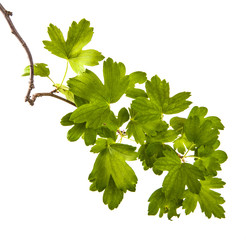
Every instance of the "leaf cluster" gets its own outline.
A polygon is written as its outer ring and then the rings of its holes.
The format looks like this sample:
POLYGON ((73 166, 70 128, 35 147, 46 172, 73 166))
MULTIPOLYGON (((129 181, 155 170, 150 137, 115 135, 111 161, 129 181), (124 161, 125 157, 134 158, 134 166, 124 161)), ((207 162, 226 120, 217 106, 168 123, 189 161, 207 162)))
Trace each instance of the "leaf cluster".
MULTIPOLYGON (((218 139, 220 132, 224 127, 219 118, 215 116, 207 116, 208 110, 204 107, 193 106, 185 119, 176 115, 188 109, 191 105, 190 92, 182 92, 171 95, 169 83, 155 75, 149 79, 146 73, 139 71, 127 74, 125 64, 107 58, 103 63, 103 79, 99 78, 94 72, 84 67, 97 65, 104 57, 96 50, 82 50, 90 41, 94 32, 87 20, 83 19, 78 23, 73 22, 68 32, 66 41, 59 28, 52 24, 48 27, 49 41, 43 41, 45 48, 55 55, 66 60, 77 76, 72 77, 64 84, 65 75, 61 83, 53 83, 57 90, 76 105, 76 109, 64 116, 61 120, 62 126, 70 126, 67 135, 67 139, 73 142, 82 138, 86 146, 91 146, 91 152, 97 155, 95 163, 89 177, 91 191, 103 192, 103 201, 111 210, 118 207, 127 191, 135 192, 138 179, 134 171, 127 162, 131 161, 140 160, 144 170, 152 169, 153 173, 164 178, 162 186, 153 192, 149 198, 148 215, 155 215, 159 212, 160 218, 166 213, 169 220, 174 216, 179 216, 178 209, 182 207, 187 215, 194 211, 198 202, 201 209, 209 219, 212 215, 218 218, 226 217, 222 205, 224 201, 220 194, 212 189, 223 188, 225 183, 216 175, 221 169, 221 164, 225 162, 227 158, 226 152, 218 149, 220 143, 218 139), (132 99, 130 106, 123 106, 118 113, 113 112, 111 106, 119 101, 122 97, 132 99), (133 140, 138 144, 138 148, 128 144, 122 143, 122 139, 133 140), (171 116, 170 121, 166 120, 171 116)), ((34 65, 34 75, 50 78, 50 71, 46 64, 40 63, 34 65)), ((30 67, 26 67, 23 76, 27 76, 30 72, 30 67)))

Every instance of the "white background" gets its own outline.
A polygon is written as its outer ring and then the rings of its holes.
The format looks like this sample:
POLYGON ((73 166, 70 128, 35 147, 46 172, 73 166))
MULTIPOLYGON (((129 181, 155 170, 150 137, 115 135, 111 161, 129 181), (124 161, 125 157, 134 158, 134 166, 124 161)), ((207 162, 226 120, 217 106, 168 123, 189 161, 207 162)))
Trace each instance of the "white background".
MULTIPOLYGON (((61 28, 65 35, 71 22, 85 18, 90 21, 95 33, 91 43, 85 49, 94 48, 102 52, 106 56, 125 63, 128 73, 139 70, 147 73, 149 78, 156 74, 170 82, 172 95, 180 91, 191 91, 193 105, 206 106, 209 110, 209 115, 215 115, 221 118, 226 130, 221 135, 221 150, 225 150, 230 157, 219 174, 227 184, 221 192, 225 200, 226 219, 207 219, 198 207, 194 214, 186 216, 181 208, 181 217, 168 221, 166 217, 147 216, 148 198, 153 191, 161 186, 163 177, 156 176, 150 171, 144 172, 139 161, 131 163, 139 179, 136 193, 126 193, 123 201, 117 210, 111 211, 102 203, 102 194, 89 191, 88 175, 92 168, 96 155, 89 152, 90 148, 84 146, 82 140, 72 144, 65 139, 68 128, 60 126, 60 118, 74 108, 70 105, 49 97, 37 99, 35 106, 31 107, 24 100, 28 85, 28 77, 21 77, 24 67, 29 64, 25 51, 17 40, 11 33, 4 17, 0 14, 0 109, 1 113, 0 122, 0 240, 26 240, 101 239, 201 239, 246 239, 245 224, 245 169, 246 165, 245 148, 245 107, 246 53, 246 2, 237 0, 205 0, 140 1, 132 0, 116 1, 100 0, 60 1, 6 0, 1 2, 6 9, 14 13, 12 20, 31 50, 35 62, 44 62, 49 64, 52 78, 60 83, 65 70, 65 61, 54 56, 43 48, 42 40, 48 40, 47 27, 51 22, 61 28)), ((36 92, 52 90, 49 79, 35 78, 36 92)), ((92 69, 99 73, 103 64, 92 69)))

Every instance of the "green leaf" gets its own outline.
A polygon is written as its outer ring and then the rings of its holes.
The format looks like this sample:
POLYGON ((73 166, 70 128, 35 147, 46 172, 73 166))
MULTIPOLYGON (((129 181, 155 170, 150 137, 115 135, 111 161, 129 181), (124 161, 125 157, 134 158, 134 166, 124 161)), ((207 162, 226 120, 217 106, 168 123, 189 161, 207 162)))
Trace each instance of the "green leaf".
POLYGON ((62 126, 69 126, 74 125, 74 122, 70 120, 71 114, 73 113, 69 113, 67 114, 62 118, 60 123, 61 123, 62 126))
POLYGON ((213 125, 211 121, 210 120, 206 120, 201 124, 198 116, 192 116, 194 117, 189 117, 186 121, 184 127, 184 131, 188 140, 194 143, 198 146, 205 144, 213 144, 217 140, 219 132, 218 131, 218 130, 213 128, 213 125))
POLYGON ((158 159, 155 163, 155 167, 162 171, 169 171, 173 169, 173 168, 177 166, 179 167, 181 164, 181 160, 178 156, 176 152, 170 147, 167 147, 167 148, 163 150, 164 157, 158 158, 158 159))
POLYGON ((169 90, 170 92, 169 86, 169 82, 168 84, 165 80, 161 81, 161 80, 157 75, 153 77, 152 76, 151 81, 147 81, 145 85, 148 96, 150 98, 151 102, 155 104, 156 106, 160 107, 162 112, 163 112, 166 107, 168 106, 169 96, 169 90))
POLYGON ((86 146, 93 145, 94 145, 96 141, 97 131, 96 129, 90 128, 86 128, 84 132, 84 139, 86 146))
POLYGON ((153 168, 154 173, 157 174, 161 173, 164 171, 160 171, 155 168, 157 167, 154 167, 154 163, 160 158, 164 156, 164 150, 170 146, 166 145, 165 145, 159 142, 152 142, 145 145, 145 154, 144 159, 140 157, 139 157, 142 162, 143 160, 148 168, 153 168))
POLYGON ((181 137, 177 139, 173 142, 173 145, 174 149, 178 151, 179 153, 184 154, 186 150, 186 146, 183 138, 181 137))
POLYGON ((134 72, 129 75, 129 86, 127 87, 132 88, 134 88, 136 83, 141 84, 142 84, 147 81, 147 78, 146 73, 139 71, 135 72, 134 72))
MULTIPOLYGON (((178 199, 183 198, 183 193, 185 189, 185 185, 183 172, 181 166, 180 168, 181 164, 180 166, 176 166, 171 169, 164 179, 162 187, 163 187, 163 190, 167 198, 171 200, 175 200, 178 199)), ((159 167, 158 169, 160 170, 159 167)), ((156 165, 155 166, 156 168, 156 165)))
POLYGON ((163 184, 163 190, 165 194, 167 199, 178 199, 183 197, 184 189, 186 184, 190 191, 198 194, 201 188, 201 185, 198 179, 204 179, 203 173, 196 167, 188 163, 181 163, 181 159, 180 159, 175 151, 170 147, 163 150, 164 156, 160 158, 153 164, 156 168, 162 171, 169 171, 169 172, 164 179, 163 184))
POLYGON ((186 101, 186 99, 187 99, 191 96, 190 92, 182 92, 175 95, 169 99, 168 107, 165 109, 163 113, 166 114, 173 114, 181 112, 187 109, 192 102, 190 101, 186 101))
POLYGON ((105 126, 103 126, 97 129, 97 133, 100 137, 105 138, 110 138, 114 140, 115 142, 117 138, 116 132, 111 130, 107 127, 105 126))
POLYGON ((105 87, 97 76, 96 74, 89 70, 86 70, 85 72, 67 81, 68 87, 69 85, 69 90, 75 95, 81 98, 85 99, 89 101, 94 101, 96 100, 101 101, 105 101, 106 103, 105 87))
MULTIPOLYGON (((47 66, 49 65, 42 63, 37 63, 33 65, 34 71, 34 75, 36 76, 45 77, 49 77, 50 73, 50 71, 48 67, 47 66)), ((28 66, 24 69, 24 74, 21 76, 30 76, 30 65, 28 66)))
MULTIPOLYGON (((112 177, 115 183, 116 187, 124 192, 128 191, 135 191, 135 187, 137 182, 137 178, 134 172, 125 161, 128 158, 126 152, 122 153, 120 147, 114 148, 116 144, 112 144, 106 149, 100 152, 95 163, 92 171, 89 178, 90 182, 94 182, 99 192, 103 190, 108 186, 110 176, 112 177)), ((132 152, 129 152, 130 158, 131 160, 133 156, 132 152)), ((131 151, 135 149, 131 148, 131 151)), ((136 154, 135 157, 136 159, 136 154)))
POLYGON ((203 211, 208 218, 209 218, 213 215, 218 218, 225 218, 225 211, 221 205, 225 202, 224 200, 219 193, 212 190, 210 189, 213 188, 219 188, 223 187, 224 183, 218 178, 209 178, 201 182, 201 190, 198 195, 190 192, 191 191, 186 191, 184 195, 185 199, 183 203, 183 208, 185 209, 185 213, 188 214, 194 211, 198 200, 199 203, 202 211, 202 213, 203 211))
POLYGON ((104 150, 105 148, 106 150, 109 145, 114 143, 115 142, 111 139, 104 139, 100 138, 96 140, 96 144, 91 148, 91 152, 96 153, 98 153, 104 150))
POLYGON ((69 92, 69 88, 66 86, 59 84, 54 84, 54 85, 57 89, 58 91, 64 95, 65 95, 66 99, 67 99, 72 102, 74 102, 74 95, 70 90, 69 92))
POLYGON ((191 117, 185 122, 184 131, 188 140, 195 143, 199 140, 200 130, 200 122, 199 117, 195 116, 193 117, 191 117))
POLYGON ((166 82, 166 80, 161 80, 157 75, 153 77, 152 76, 151 81, 146 81, 146 86, 147 94, 153 104, 154 104, 160 108, 162 113, 167 114, 173 114, 181 112, 188 108, 191 103, 190 101, 186 101, 186 99, 190 97, 190 93, 188 92, 183 92, 179 93, 172 97, 169 96, 170 92, 169 83, 166 82))
POLYGON ((87 50, 82 50, 78 56, 70 58, 69 59, 70 66, 71 66, 75 73, 81 74, 82 73, 85 71, 84 65, 89 66, 95 66, 99 64, 99 60, 100 61, 104 59, 104 56, 99 52, 95 50, 91 49, 87 50))
POLYGON ((211 121, 212 123, 213 128, 219 129, 220 130, 224 130, 224 126, 221 122, 221 121, 218 117, 212 116, 211 116, 204 119, 211 121))
POLYGON ((191 109, 188 119, 189 118, 196 116, 199 118, 201 125, 204 121, 208 120, 212 122, 212 127, 216 129, 222 130, 224 129, 224 125, 222 124, 220 119, 217 117, 213 116, 207 117, 205 119, 206 114, 208 113, 208 109, 204 107, 200 107, 196 106, 191 109))
POLYGON ((176 131, 172 130, 168 130, 160 132, 155 136, 151 137, 151 141, 161 141, 162 143, 167 142, 172 142, 177 138, 178 134, 177 135, 176 131))
POLYGON ((118 101, 125 92, 128 86, 129 82, 129 76, 125 76, 125 67, 123 63, 119 63, 113 62, 112 58, 108 58, 105 62, 104 60, 103 68, 104 82, 105 89, 107 96, 107 101, 110 103, 114 103, 118 101))
POLYGON ((90 22, 84 19, 83 19, 78 23, 77 24, 74 20, 72 23, 69 29, 67 37, 66 46, 67 51, 68 55, 68 58, 71 58, 80 54, 81 49, 91 41, 93 34, 93 28, 90 27, 90 22))
POLYGON ((128 124, 126 128, 127 128, 127 134, 129 139, 132 135, 133 136, 136 142, 136 143, 140 143, 141 145, 144 144, 145 138, 145 133, 144 133, 142 125, 138 122, 133 120, 131 120, 128 124))
POLYGON ((196 116, 198 117, 200 121, 202 121, 208 112, 208 109, 205 107, 200 107, 196 106, 192 108, 189 114, 189 118, 196 116))
POLYGON ((124 195, 123 191, 117 188, 114 181, 112 177, 110 177, 108 185, 105 189, 103 196, 103 201, 105 205, 108 205, 109 209, 112 210, 118 207, 121 202, 123 199, 123 195, 124 195))
POLYGON ((215 176, 217 175, 217 171, 221 170, 220 164, 225 162, 227 158, 227 156, 225 152, 220 150, 215 151, 212 147, 205 146, 201 146, 197 151, 197 159, 194 164, 196 166, 201 170, 207 175, 215 176))
POLYGON ((95 102, 93 103, 85 104, 77 108, 72 114, 70 118, 70 120, 76 123, 81 123, 86 122, 86 127, 89 128, 97 128, 99 127, 107 120, 110 113, 110 110, 108 105, 104 102, 95 102))
POLYGON ((198 179, 204 179, 202 172, 196 167, 192 165, 187 163, 186 163, 181 164, 181 165, 173 167, 169 172, 165 178, 163 182, 163 190, 165 193, 167 198, 172 200, 174 199, 178 199, 183 198, 184 191, 185 189, 185 184, 191 192, 195 193, 199 193, 201 189, 201 185, 198 179))
POLYGON ((146 98, 148 97, 145 91, 141 89, 135 88, 128 88, 126 92, 126 95, 127 97, 137 99, 135 98, 142 97, 146 98))
POLYGON ((186 119, 184 118, 177 117, 173 117, 170 121, 170 125, 177 133, 181 133, 183 131, 184 125, 186 121, 186 119))
POLYGON ((140 113, 136 114, 136 113, 137 112, 130 108, 129 110, 130 112, 130 120, 126 128, 127 128, 127 134, 129 139, 132 135, 133 136, 136 142, 142 144, 140 145, 144 144, 145 138, 146 138, 146 134, 150 136, 155 135, 156 135, 156 132, 161 130, 165 130, 165 122, 161 121, 159 117, 157 117, 157 121, 153 115, 151 116, 145 115, 144 119, 143 117, 140 113))
POLYGON ((100 149, 100 152, 97 158, 92 171, 89 176, 89 179, 92 184, 92 189, 100 191, 106 190, 104 198, 104 203, 109 205, 110 208, 114 208, 118 206, 118 205, 122 199, 122 193, 128 191, 135 191, 136 184, 137 182, 137 178, 134 172, 131 168, 125 161, 128 160, 134 160, 137 158, 137 154, 135 151, 136 148, 129 145, 113 143, 103 139, 102 140, 98 140, 96 146, 92 148, 92 152, 98 152, 100 149), (116 192, 117 196, 112 196, 112 192, 116 192))
POLYGON ((74 96, 74 102, 76 106, 77 107, 78 107, 87 103, 89 103, 89 101, 85 99, 79 97, 75 95, 74 96))
POLYGON ((216 150, 218 151, 214 151, 211 155, 213 157, 217 159, 220 164, 224 163, 227 159, 228 157, 227 155, 224 151, 220 150, 216 150))
POLYGON ((68 57, 67 49, 66 47, 66 43, 63 35, 60 29, 54 25, 52 24, 50 24, 48 28, 48 33, 51 40, 52 41, 43 41, 43 43, 45 46, 45 48, 53 54, 59 57, 67 59, 68 57))
POLYGON ((206 177, 205 180, 204 180, 201 182, 203 187, 211 188, 212 189, 216 189, 223 188, 226 183, 223 181, 222 180, 222 179, 209 176, 210 177, 206 177))
POLYGON ((117 118, 118 122, 118 127, 120 127, 126 122, 129 120, 129 114, 126 108, 121 108, 118 114, 118 120, 117 118))
POLYGON ((67 139, 72 142, 75 141, 76 141, 81 137, 85 130, 85 124, 81 123, 83 124, 76 124, 68 131, 67 135, 67 139))
POLYGON ((196 194, 191 193, 189 190, 187 190, 184 192, 184 196, 185 200, 184 200, 182 205, 185 210, 185 214, 187 215, 191 213, 192 212, 194 212, 197 206, 198 199, 198 195, 196 194))
POLYGON ((159 217, 162 217, 166 212, 168 217, 169 221, 174 216, 180 217, 180 214, 177 214, 177 208, 178 208, 182 205, 182 201, 181 199, 177 201, 172 201, 168 200, 165 196, 165 194, 162 190, 162 188, 158 189, 150 196, 150 197, 148 201, 150 202, 148 208, 148 215, 156 215, 160 210, 159 215, 159 217))
POLYGON ((220 164, 219 163, 217 159, 211 156, 207 157, 200 157, 194 164, 194 166, 198 167, 201 170, 208 175, 216 176, 217 175, 217 171, 221 170, 220 164))
POLYGON ((138 112, 138 119, 141 119, 142 122, 152 121, 154 120, 161 119, 161 109, 157 106, 152 103, 151 102, 151 101, 145 98, 141 97, 138 98, 132 101, 131 108, 136 111, 137 114, 138 112))
POLYGON ((79 23, 73 22, 70 27, 67 36, 67 40, 65 41, 64 37, 60 29, 51 23, 48 28, 48 33, 51 41, 43 41, 45 48, 53 54, 57 56, 68 60, 72 68, 75 72, 81 74, 84 70, 84 65, 93 66, 97 65, 99 61, 103 60, 104 57, 101 54, 101 53, 95 50, 82 50, 82 48, 90 42, 93 35, 93 28, 90 27, 90 22, 84 19, 82 19, 79 23))

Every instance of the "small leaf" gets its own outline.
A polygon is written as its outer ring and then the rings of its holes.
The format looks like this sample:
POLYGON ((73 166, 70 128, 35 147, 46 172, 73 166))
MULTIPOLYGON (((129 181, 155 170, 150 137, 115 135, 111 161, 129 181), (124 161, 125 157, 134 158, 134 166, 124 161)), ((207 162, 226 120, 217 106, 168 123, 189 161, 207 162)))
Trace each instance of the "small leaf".
POLYGON ((58 91, 64 95, 65 95, 66 99, 67 99, 72 102, 74 102, 74 95, 70 90, 69 92, 69 88, 66 86, 59 84, 54 84, 54 85, 57 89, 58 91))
MULTIPOLYGON (((45 77, 49 77, 50 73, 50 71, 48 67, 47 66, 49 65, 42 63, 37 63, 33 65, 34 71, 34 75, 36 76, 45 77)), ((24 69, 24 74, 21 76, 29 76, 30 74, 30 65, 28 66, 24 69)))
POLYGON ((118 120, 117 118, 118 122, 118 126, 120 127, 126 122, 129 120, 129 114, 126 108, 121 108, 118 114, 118 120))

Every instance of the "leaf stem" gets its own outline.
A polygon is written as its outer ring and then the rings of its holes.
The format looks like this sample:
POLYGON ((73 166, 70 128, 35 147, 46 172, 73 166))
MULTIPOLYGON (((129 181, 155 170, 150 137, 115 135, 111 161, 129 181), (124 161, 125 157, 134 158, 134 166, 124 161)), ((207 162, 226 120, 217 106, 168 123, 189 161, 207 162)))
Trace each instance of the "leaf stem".
POLYGON ((54 84, 56 83, 48 76, 47 76, 50 81, 54 84))
POLYGON ((62 85, 66 77, 68 69, 68 61, 67 61, 65 73, 62 81, 61 84, 62 85))
POLYGON ((192 147, 196 145, 194 144, 192 144, 187 150, 186 152, 181 159, 182 162, 185 162, 185 158, 188 157, 187 155, 192 148, 192 147))

